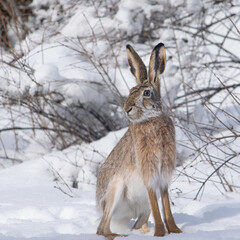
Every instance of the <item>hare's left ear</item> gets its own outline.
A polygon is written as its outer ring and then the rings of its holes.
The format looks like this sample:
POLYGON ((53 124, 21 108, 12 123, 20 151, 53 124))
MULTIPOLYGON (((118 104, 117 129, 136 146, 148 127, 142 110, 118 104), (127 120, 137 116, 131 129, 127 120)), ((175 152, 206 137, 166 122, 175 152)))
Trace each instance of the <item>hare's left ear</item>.
POLYGON ((153 50, 150 58, 149 69, 149 80, 152 85, 153 85, 160 97, 160 80, 159 76, 164 72, 166 63, 165 59, 166 57, 165 52, 165 48, 163 43, 159 43, 153 50))
POLYGON ((132 47, 132 46, 128 44, 126 47, 127 52, 127 56, 128 64, 129 64, 131 73, 134 75, 136 80, 137 84, 141 84, 143 81, 147 80, 147 70, 145 65, 140 57, 135 51, 132 47))

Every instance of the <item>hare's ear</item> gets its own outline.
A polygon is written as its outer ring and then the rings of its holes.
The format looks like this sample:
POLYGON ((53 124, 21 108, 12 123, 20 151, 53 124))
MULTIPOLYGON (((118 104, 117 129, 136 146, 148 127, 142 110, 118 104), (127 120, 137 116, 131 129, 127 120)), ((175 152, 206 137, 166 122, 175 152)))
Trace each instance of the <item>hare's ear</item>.
POLYGON ((147 70, 145 65, 142 60, 132 47, 129 45, 127 45, 126 48, 127 52, 127 56, 128 64, 129 64, 131 73, 135 76, 137 84, 139 84, 143 82, 145 80, 147 80, 147 70))
POLYGON ((159 43, 153 50, 150 58, 149 69, 149 80, 151 84, 152 84, 159 94, 159 98, 160 96, 160 81, 159 76, 164 72, 166 63, 165 58, 166 58, 165 53, 165 48, 163 43, 159 43))

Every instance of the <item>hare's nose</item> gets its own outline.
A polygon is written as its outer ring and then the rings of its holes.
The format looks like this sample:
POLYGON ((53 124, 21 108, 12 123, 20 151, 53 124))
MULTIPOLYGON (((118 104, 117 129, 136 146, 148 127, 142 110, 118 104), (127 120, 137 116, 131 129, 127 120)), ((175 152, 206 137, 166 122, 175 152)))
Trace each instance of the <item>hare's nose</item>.
POLYGON ((132 111, 132 107, 130 108, 125 112, 128 114, 132 111))

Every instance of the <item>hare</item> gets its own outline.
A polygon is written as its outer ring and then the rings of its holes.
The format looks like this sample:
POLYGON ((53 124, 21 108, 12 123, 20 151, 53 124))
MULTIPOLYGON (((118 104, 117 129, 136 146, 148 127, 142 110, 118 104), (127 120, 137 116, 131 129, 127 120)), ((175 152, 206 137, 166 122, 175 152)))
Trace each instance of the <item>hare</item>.
POLYGON ((99 169, 97 180, 96 198, 97 206, 102 212, 102 218, 97 230, 97 234, 113 238, 120 235, 111 232, 110 227, 111 219, 137 219, 133 229, 139 229, 145 231, 149 231, 148 220, 151 211, 153 216, 155 224, 155 231, 154 236, 165 236, 165 228, 160 213, 158 204, 157 193, 160 191, 162 201, 164 218, 166 227, 169 233, 180 233, 181 231, 175 223, 170 207, 168 191, 168 186, 175 167, 176 152, 175 135, 175 129, 172 120, 162 110, 160 91, 160 75, 165 71, 165 48, 163 43, 159 43, 153 50, 150 59, 149 70, 148 75, 146 67, 139 56, 130 45, 126 45, 127 55, 127 59, 130 66, 130 70, 136 79, 137 86, 131 89, 124 106, 124 110, 129 121, 129 128, 125 134, 112 151, 106 160, 99 169))

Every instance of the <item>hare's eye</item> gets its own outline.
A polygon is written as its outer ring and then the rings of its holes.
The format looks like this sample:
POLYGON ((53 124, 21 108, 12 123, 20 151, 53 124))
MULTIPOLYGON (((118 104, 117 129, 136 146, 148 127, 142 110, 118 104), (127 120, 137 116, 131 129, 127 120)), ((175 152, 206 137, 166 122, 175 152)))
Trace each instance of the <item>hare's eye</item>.
POLYGON ((143 96, 150 97, 151 93, 150 90, 144 90, 143 95, 143 96))

